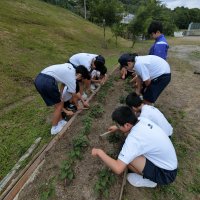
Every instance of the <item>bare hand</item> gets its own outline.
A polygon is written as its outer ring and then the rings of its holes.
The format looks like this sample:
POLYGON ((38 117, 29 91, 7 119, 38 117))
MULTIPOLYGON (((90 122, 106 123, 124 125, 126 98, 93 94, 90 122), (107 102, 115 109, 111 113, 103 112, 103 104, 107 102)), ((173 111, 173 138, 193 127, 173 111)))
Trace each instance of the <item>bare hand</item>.
POLYGON ((118 130, 117 126, 115 125, 111 126, 108 128, 109 131, 114 132, 118 130))
POLYGON ((84 107, 89 108, 90 107, 88 103, 85 101, 84 100, 83 105, 84 107))
POLYGON ((92 156, 96 157, 97 155, 98 157, 98 151, 99 153, 100 149, 93 148, 92 150, 92 154, 91 152, 92 156))

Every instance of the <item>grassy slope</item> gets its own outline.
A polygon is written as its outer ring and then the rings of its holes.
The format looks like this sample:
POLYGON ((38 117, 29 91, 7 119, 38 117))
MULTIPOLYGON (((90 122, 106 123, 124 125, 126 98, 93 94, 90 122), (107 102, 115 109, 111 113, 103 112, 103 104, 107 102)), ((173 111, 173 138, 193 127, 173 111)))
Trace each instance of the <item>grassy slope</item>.
POLYGON ((107 49, 102 48, 103 40, 103 29, 62 8, 56 7, 37 0, 1 0, 0 3, 0 64, 0 114, 0 118, 1 122, 0 127, 0 180, 4 177, 13 166, 19 158, 24 153, 37 137, 41 136, 43 139, 41 145, 51 139, 49 134, 50 124, 46 123, 48 114, 53 110, 47 108, 41 98, 36 91, 33 84, 34 77, 45 67, 54 64, 65 62, 69 56, 77 52, 89 52, 101 54, 108 58, 107 65, 110 69, 116 63, 120 48, 122 50, 131 45, 123 39, 119 39, 119 49, 115 48, 115 42, 110 31, 106 30, 107 49), (26 98, 32 96, 32 100, 27 101, 26 98), (8 106, 15 104, 12 108, 8 106))

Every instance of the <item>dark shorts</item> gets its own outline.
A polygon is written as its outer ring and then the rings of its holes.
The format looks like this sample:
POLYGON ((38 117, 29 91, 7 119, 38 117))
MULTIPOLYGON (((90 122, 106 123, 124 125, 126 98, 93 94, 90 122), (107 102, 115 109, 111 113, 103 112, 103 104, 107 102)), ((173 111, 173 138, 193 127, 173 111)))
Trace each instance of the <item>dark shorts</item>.
POLYGON ((151 84, 147 87, 142 89, 144 90, 142 92, 144 100, 146 100, 152 103, 154 103, 157 99, 166 86, 168 85, 171 79, 171 74, 164 74, 160 76, 152 80, 151 79, 151 84))
POLYGON ((61 102, 60 95, 60 94, 56 80, 51 76, 44 74, 40 73, 36 78, 34 82, 35 86, 37 90, 40 94, 45 102, 47 106, 51 106, 61 102))
POLYGON ((80 90, 79 82, 80 83, 82 81, 76 81, 76 92, 77 94, 80 90))
POLYGON ((167 170, 160 168, 156 166, 150 161, 147 159, 146 158, 146 163, 144 169, 142 173, 143 173, 143 177, 149 179, 154 182, 158 184, 159 185, 166 185, 171 183, 175 180, 177 173, 177 169, 173 170, 167 170))

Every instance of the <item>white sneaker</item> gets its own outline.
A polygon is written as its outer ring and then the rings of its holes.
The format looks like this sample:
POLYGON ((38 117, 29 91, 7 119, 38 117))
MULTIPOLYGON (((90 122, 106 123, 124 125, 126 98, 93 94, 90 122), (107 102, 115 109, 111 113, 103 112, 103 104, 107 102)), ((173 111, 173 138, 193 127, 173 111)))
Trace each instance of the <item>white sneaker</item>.
POLYGON ((64 127, 58 124, 56 126, 52 126, 51 131, 51 135, 55 135, 58 134, 62 129, 64 127))
POLYGON ((148 179, 144 178, 140 175, 135 173, 128 173, 127 178, 128 182, 132 185, 136 187, 146 187, 153 188, 157 186, 157 183, 154 182, 148 179))
POLYGON ((87 100, 87 96, 88 97, 86 93, 84 92, 82 96, 83 100, 87 100))
POLYGON ((58 126, 59 125, 63 127, 67 124, 67 121, 63 120, 61 120, 58 122, 58 126))
POLYGON ((91 84, 90 88, 92 89, 90 90, 95 90, 96 88, 94 84, 91 84))

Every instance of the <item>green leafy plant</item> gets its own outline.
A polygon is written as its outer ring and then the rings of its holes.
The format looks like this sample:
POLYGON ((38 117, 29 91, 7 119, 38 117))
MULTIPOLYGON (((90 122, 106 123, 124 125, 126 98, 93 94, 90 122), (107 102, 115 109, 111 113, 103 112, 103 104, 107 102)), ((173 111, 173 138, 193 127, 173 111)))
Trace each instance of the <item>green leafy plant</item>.
POLYGON ((95 184, 94 189, 95 193, 99 196, 102 195, 107 198, 109 197, 109 190, 112 185, 116 179, 115 175, 109 170, 105 168, 106 169, 101 170, 99 173, 98 179, 96 183, 95 184))
POLYGON ((124 104, 126 101, 126 97, 122 95, 121 95, 119 99, 120 104, 124 104))
POLYGON ((103 105, 97 104, 93 106, 90 111, 90 116, 96 118, 97 118, 101 117, 104 112, 104 110, 102 106, 103 105))
POLYGON ((82 133, 87 135, 87 133, 88 135, 92 126, 92 117, 91 117, 88 115, 83 119, 84 129, 82 132, 82 133))
POLYGON ((49 182, 50 183, 46 183, 41 186, 39 192, 40 190, 40 200, 46 200, 53 199, 53 198, 55 195, 55 179, 54 177, 50 179, 49 182))
POLYGON ((61 171, 60 176, 61 180, 65 180, 66 184, 68 183, 66 182, 71 182, 75 176, 74 177, 74 172, 72 166, 74 161, 70 159, 71 160, 64 160, 61 165, 61 171))
POLYGON ((86 136, 82 134, 80 134, 77 138, 73 140, 73 147, 76 151, 76 149, 82 150, 86 148, 89 144, 89 142, 86 136))

